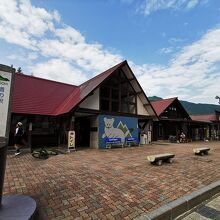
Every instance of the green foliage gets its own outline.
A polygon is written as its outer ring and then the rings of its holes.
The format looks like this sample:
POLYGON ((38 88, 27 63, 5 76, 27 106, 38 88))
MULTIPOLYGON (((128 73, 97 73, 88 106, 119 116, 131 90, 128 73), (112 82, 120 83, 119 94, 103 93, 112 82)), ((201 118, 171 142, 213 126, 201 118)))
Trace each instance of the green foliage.
MULTIPOLYGON (((204 104, 198 103, 198 104, 186 101, 180 101, 180 102, 188 113, 190 115, 211 114, 215 112, 215 110, 220 111, 220 105, 208 104, 204 104)), ((153 97, 148 97, 150 101, 153 101, 162 100, 162 98, 155 96, 151 96, 153 97)))
POLYGON ((20 66, 17 70, 18 73, 22 73, 22 70, 20 66))
POLYGON ((162 98, 160 97, 154 96, 150 96, 152 97, 148 97, 149 101, 155 101, 162 100, 162 98))
POLYGON ((197 104, 185 101, 180 101, 184 108, 185 108, 189 115, 193 115, 206 114, 211 114, 215 112, 215 110, 220 111, 220 107, 219 105, 209 104, 203 104, 199 103, 197 104))

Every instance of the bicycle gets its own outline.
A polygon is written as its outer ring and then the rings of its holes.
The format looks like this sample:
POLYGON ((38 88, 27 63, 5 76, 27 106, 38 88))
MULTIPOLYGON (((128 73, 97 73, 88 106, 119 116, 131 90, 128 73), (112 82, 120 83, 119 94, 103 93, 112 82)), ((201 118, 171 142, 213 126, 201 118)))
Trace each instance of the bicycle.
POLYGON ((39 150, 35 150, 31 153, 34 158, 43 159, 48 159, 50 155, 58 155, 58 152, 46 149, 43 147, 39 150))

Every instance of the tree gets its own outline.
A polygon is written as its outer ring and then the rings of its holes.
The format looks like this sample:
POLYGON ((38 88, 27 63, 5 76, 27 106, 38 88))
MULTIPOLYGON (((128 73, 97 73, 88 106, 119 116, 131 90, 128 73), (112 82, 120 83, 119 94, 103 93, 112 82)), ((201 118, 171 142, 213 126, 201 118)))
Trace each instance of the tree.
POLYGON ((220 97, 218 96, 217 96, 214 98, 219 100, 219 105, 220 103, 220 97))
POLYGON ((22 71, 21 67, 18 67, 17 72, 18 73, 22 73, 22 71))

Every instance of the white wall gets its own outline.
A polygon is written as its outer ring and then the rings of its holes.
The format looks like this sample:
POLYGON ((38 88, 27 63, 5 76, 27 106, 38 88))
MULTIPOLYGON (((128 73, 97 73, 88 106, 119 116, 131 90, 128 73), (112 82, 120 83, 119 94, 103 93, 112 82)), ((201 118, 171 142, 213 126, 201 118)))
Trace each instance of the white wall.
POLYGON ((92 116, 90 119, 90 127, 96 127, 97 129, 97 131, 90 131, 90 148, 97 148, 98 150, 98 116, 92 116))
POLYGON ((91 109, 95 110, 99 110, 99 88, 95 90, 93 95, 87 97, 79 106, 81 108, 91 109))
POLYGON ((137 97, 137 111, 138 115, 148 115, 146 116, 150 115, 143 105, 143 104, 138 96, 137 97))

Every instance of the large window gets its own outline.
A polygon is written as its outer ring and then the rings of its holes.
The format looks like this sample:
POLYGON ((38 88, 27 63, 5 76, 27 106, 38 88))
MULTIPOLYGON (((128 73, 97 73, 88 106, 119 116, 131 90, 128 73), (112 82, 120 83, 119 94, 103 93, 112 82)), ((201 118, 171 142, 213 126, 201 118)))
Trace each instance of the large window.
POLYGON ((137 111, 136 94, 129 81, 122 71, 116 71, 110 79, 105 82, 100 88, 100 108, 102 111, 117 112, 129 113, 136 114, 137 111))

